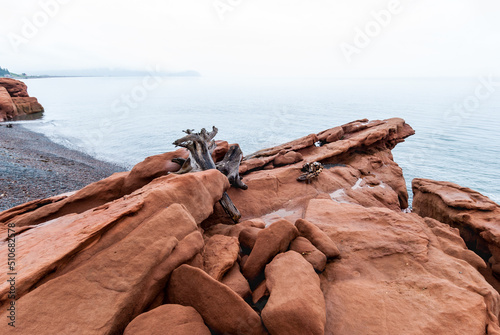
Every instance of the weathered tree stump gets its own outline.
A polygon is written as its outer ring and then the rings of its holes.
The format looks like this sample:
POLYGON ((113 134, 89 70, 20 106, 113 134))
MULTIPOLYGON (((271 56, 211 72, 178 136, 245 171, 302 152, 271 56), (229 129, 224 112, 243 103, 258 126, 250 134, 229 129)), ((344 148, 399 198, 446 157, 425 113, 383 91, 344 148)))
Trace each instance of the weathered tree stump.
MULTIPOLYGON (((188 159, 178 158, 171 160, 177 163, 182 167, 175 173, 180 174, 191 172, 203 171, 210 169, 217 169, 228 177, 230 184, 234 187, 244 189, 249 188, 242 181, 239 175, 239 166, 243 155, 241 149, 236 145, 231 146, 222 161, 215 164, 212 158, 212 153, 216 147, 214 139, 218 131, 217 127, 213 127, 211 132, 207 132, 204 127, 199 134, 189 129, 184 131, 187 135, 175 141, 173 144, 188 149, 189 155, 188 159)), ((241 217, 241 214, 229 197, 225 191, 219 202, 225 211, 236 224, 241 217)))

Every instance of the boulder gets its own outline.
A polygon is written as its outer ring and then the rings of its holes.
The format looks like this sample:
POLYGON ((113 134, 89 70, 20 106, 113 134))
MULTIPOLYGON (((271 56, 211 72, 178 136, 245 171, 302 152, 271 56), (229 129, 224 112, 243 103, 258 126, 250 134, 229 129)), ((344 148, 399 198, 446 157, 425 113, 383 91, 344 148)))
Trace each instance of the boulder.
POLYGON ((241 245, 244 247, 251 249, 253 248, 257 239, 259 232, 263 229, 252 227, 247 227, 241 231, 238 238, 241 245))
POLYGON ((26 84, 17 80, 9 78, 0 78, 0 122, 14 119, 19 116, 30 114, 43 112, 44 110, 42 106, 35 97, 29 97, 26 84))
POLYGON ((225 334, 250 334, 248 335, 266 334, 259 316, 243 299, 227 286, 215 280, 202 270, 186 265, 182 265, 173 272, 167 289, 170 302, 187 306, 193 306, 203 318, 206 324, 214 331, 225 334))
POLYGON ((191 335, 195 334, 204 335, 211 335, 210 331, 204 323, 202 318, 198 312, 192 307, 173 304, 167 304, 156 308, 146 313, 141 314, 132 321, 126 328, 123 335, 191 335))
POLYGON ((0 122, 1 122, 13 119, 13 117, 17 115, 17 108, 13 101, 11 97, 5 88, 0 86, 0 122))
POLYGON ((216 280, 220 281, 226 272, 233 267, 238 257, 240 249, 238 239, 235 237, 230 237, 222 235, 215 235, 209 238, 205 246, 203 254, 204 268, 207 273, 216 280))
POLYGON ((297 237, 298 235, 297 229, 288 220, 281 220, 272 224, 259 232, 253 249, 243 266, 242 270, 243 274, 247 279, 252 280, 256 278, 264 269, 265 265, 278 253, 286 251, 291 241, 297 237))
POLYGON ((255 304, 257 304, 261 299, 265 297, 269 297, 269 291, 266 285, 266 280, 264 279, 254 290, 252 293, 252 302, 255 304))
POLYGON ((265 222, 260 218, 258 219, 247 220, 234 224, 234 222, 231 224, 218 224, 212 225, 206 228, 205 231, 205 236, 221 235, 239 237, 241 231, 248 227, 261 228, 265 228, 265 222))
POLYGON ((0 78, 0 87, 4 87, 8 92, 11 97, 29 97, 27 90, 27 85, 23 82, 15 79, 9 78, 0 78))
POLYGON ((236 262, 233 266, 224 276, 221 281, 222 283, 226 285, 230 288, 241 297, 245 300, 251 293, 249 284, 245 277, 241 273, 239 264, 236 262))
POLYGON ((325 254, 317 249, 309 240, 304 237, 300 236, 291 242, 290 246, 290 250, 296 251, 300 254, 313 266, 316 271, 321 272, 326 268, 327 258, 325 254))
POLYGON ((312 223, 304 219, 300 219, 296 221, 295 225, 302 236, 306 238, 318 249, 325 254, 327 258, 332 258, 339 257, 340 253, 337 247, 333 241, 322 230, 312 223))
POLYGON ((301 255, 294 251, 289 251, 275 257, 266 267, 265 273, 266 277, 266 285, 270 293, 269 299, 261 314, 263 322, 270 334, 275 335, 281 334, 291 335, 314 334, 321 335, 325 334, 325 325, 326 321, 325 302, 320 286, 320 281, 311 264, 306 261, 301 255))

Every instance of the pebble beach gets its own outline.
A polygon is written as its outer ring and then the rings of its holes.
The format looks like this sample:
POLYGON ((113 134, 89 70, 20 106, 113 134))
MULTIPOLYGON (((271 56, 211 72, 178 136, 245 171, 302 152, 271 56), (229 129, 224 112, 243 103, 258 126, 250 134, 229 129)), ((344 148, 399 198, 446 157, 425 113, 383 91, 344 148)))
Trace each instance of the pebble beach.
POLYGON ((125 171, 124 167, 97 160, 81 152, 69 149, 53 142, 44 135, 26 129, 21 124, 11 123, 2 123, 0 127, 0 212, 26 202, 59 194, 78 190, 91 183, 107 177, 116 172, 125 171))

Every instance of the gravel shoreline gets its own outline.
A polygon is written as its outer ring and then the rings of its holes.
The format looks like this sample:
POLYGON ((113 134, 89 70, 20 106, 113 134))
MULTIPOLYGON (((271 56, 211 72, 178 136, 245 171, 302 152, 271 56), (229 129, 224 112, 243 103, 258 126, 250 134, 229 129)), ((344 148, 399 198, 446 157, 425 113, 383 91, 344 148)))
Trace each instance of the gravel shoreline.
POLYGON ((63 193, 80 189, 91 183, 107 177, 115 172, 125 171, 124 167, 97 160, 81 152, 69 149, 50 140, 44 135, 30 131, 19 124, 12 124, 12 128, 7 127, 8 123, 2 123, 0 127, 0 212, 17 205, 33 200, 52 196, 63 193))

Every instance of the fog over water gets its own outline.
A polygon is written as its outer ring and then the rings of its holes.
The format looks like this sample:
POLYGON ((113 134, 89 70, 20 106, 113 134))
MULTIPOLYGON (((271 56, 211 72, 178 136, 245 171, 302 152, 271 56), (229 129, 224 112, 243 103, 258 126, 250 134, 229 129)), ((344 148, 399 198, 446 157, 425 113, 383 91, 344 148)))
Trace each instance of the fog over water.
POLYGON ((182 130, 218 127, 219 133, 216 138, 240 144, 246 154, 361 118, 378 119, 402 117, 415 129, 416 133, 393 150, 395 160, 402 168, 411 193, 411 180, 417 177, 451 181, 477 190, 500 202, 500 185, 497 170, 500 165, 500 91, 497 79, 485 77, 462 79, 269 79, 160 78, 134 77, 130 78, 58 78, 25 80, 32 95, 37 97, 46 109, 42 119, 23 123, 25 127, 45 134, 58 143, 86 152, 98 158, 130 167, 147 157, 175 149, 171 142, 183 135, 182 130))

